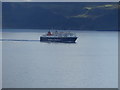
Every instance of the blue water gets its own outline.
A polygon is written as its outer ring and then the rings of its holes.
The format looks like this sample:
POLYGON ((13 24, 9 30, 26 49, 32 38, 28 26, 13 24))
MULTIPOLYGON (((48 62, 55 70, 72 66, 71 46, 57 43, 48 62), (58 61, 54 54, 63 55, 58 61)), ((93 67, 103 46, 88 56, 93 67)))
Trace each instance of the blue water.
POLYGON ((75 31, 78 37, 76 43, 68 44, 70 43, 43 43, 39 41, 39 37, 47 31, 43 31, 41 32, 3 32, 3 42, 0 38, 0 42, 2 42, 3 48, 2 52, 3 64, 3 88, 117 88, 118 86, 118 32, 112 32, 114 31, 109 32, 105 31, 75 31))

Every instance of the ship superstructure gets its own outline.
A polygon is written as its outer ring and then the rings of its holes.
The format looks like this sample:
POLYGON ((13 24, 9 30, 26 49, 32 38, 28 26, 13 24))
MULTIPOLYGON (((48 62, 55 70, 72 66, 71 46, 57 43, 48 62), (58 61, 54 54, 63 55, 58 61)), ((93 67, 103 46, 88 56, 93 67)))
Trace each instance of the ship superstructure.
POLYGON ((57 32, 59 31, 52 32, 48 31, 48 33, 43 35, 40 37, 40 41, 49 42, 68 42, 71 43, 69 42, 74 43, 75 42, 77 38, 76 35, 70 32, 57 32))

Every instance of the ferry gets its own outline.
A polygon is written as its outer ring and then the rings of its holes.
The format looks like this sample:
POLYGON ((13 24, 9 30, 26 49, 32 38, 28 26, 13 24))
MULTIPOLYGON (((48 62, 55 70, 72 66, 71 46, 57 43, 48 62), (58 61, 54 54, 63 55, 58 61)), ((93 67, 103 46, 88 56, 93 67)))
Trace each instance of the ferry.
POLYGON ((40 37, 40 41, 43 42, 57 42, 70 43, 75 43, 75 42, 77 39, 76 35, 70 32, 57 32, 59 31, 52 32, 48 31, 48 33, 41 36, 40 37))

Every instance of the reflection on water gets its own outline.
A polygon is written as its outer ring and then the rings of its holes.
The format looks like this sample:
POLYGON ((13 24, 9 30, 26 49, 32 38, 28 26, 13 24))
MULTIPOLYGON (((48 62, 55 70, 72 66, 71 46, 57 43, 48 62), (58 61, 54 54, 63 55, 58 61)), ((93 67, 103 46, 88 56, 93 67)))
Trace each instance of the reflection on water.
POLYGON ((76 31, 78 38, 76 42, 76 43, 71 44, 67 43, 43 43, 39 41, 40 36, 45 33, 43 32, 4 32, 3 35, 3 39, 0 40, 3 41, 3 88, 117 88, 118 86, 118 58, 117 60, 118 54, 118 39, 117 32, 110 32, 86 31, 82 32, 76 31))
POLYGON ((49 43, 67 43, 71 44, 72 43, 77 43, 75 42, 56 42, 46 41, 34 40, 25 40, 13 39, 0 39, 0 41, 22 41, 20 42, 24 41, 28 42, 26 41, 31 42, 36 41, 36 42, 49 43))

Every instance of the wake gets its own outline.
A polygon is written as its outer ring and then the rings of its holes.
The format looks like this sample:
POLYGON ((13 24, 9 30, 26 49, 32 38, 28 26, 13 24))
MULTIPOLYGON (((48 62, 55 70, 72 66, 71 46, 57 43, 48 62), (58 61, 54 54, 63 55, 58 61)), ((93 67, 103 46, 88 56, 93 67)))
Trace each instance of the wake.
POLYGON ((27 40, 15 39, 0 39, 0 41, 16 41, 23 42, 21 41, 30 42, 38 42, 39 41, 40 43, 40 40, 27 40))

